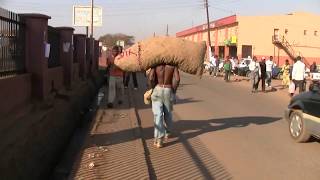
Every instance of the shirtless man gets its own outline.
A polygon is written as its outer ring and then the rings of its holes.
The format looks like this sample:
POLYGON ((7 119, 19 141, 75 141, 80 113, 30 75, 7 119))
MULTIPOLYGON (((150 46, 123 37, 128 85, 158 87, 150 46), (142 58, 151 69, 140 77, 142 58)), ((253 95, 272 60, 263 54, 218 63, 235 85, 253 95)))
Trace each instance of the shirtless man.
POLYGON ((176 66, 163 64, 162 65, 158 65, 152 68, 151 69, 148 78, 149 87, 154 88, 151 98, 152 102, 152 109, 154 116, 154 122, 155 126, 154 131, 154 144, 157 148, 161 148, 163 145, 163 139, 168 137, 173 123, 172 119, 173 101, 176 92, 180 82, 180 77, 178 69, 176 66))

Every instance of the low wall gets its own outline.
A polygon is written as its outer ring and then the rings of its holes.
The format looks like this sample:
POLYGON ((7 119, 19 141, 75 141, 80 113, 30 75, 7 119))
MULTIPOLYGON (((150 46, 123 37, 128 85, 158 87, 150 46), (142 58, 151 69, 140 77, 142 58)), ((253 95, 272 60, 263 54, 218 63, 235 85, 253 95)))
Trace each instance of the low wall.
POLYGON ((57 90, 61 90, 64 86, 63 81, 63 69, 60 65, 60 67, 50 68, 47 70, 48 76, 48 80, 45 88, 46 90, 46 94, 49 94, 53 88, 57 90))
POLYGON ((22 74, 24 75, 19 75, 14 77, 3 79, 0 80, 0 119, 5 117, 16 108, 22 106, 28 102, 31 98, 31 75, 29 74, 22 74))
MULTIPOLYGON (((91 103, 97 91, 102 85, 103 80, 101 75, 95 79, 91 79, 85 82, 80 82, 76 84, 76 88, 71 91, 64 97, 55 97, 52 104, 48 106, 47 103, 40 103, 40 105, 36 105, 31 112, 22 118, 14 119, 14 126, 12 126, 5 131, 0 131, 0 152, 3 156, 0 156, 0 173, 1 179, 37 180, 48 179, 54 168, 57 164, 75 130, 75 127, 81 123, 81 116, 91 103)), ((53 68, 50 73, 54 74, 53 68)))

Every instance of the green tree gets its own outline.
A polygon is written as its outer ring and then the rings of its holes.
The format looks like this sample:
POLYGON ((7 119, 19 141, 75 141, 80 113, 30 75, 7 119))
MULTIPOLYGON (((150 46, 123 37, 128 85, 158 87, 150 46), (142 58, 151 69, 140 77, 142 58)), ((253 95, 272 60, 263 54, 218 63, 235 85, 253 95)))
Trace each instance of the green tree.
POLYGON ((103 45, 108 46, 106 47, 111 47, 115 45, 118 40, 120 40, 124 41, 126 46, 128 45, 130 46, 134 44, 135 38, 136 37, 120 33, 116 33, 118 34, 106 34, 100 37, 99 40, 99 41, 103 43, 103 45))

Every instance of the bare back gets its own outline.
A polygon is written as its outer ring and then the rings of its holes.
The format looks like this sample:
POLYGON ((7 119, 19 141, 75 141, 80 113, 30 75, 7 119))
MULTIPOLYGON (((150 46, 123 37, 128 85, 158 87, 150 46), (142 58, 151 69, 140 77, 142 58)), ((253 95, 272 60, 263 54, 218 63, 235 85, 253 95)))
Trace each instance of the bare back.
POLYGON ((176 90, 178 86, 180 81, 180 77, 179 72, 177 67, 175 66, 164 64, 163 65, 159 65, 155 67, 151 70, 149 80, 157 82, 156 84, 159 85, 163 85, 171 87, 175 90, 176 90), (173 79, 174 77, 175 81, 173 81, 173 79))

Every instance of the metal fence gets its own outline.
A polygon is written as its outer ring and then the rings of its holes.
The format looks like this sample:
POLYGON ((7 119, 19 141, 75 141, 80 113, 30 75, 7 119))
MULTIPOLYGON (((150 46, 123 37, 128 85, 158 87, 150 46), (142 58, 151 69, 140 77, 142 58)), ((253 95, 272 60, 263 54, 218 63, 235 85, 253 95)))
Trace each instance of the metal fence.
POLYGON ((25 72, 25 28, 24 24, 20 20, 19 15, 4 9, 0 7, 0 78, 16 75, 16 74, 20 74, 25 72))
POLYGON ((51 68, 55 67, 60 66, 60 36, 59 31, 54 28, 55 27, 48 26, 48 42, 50 45, 50 55, 48 61, 48 67, 51 68))

